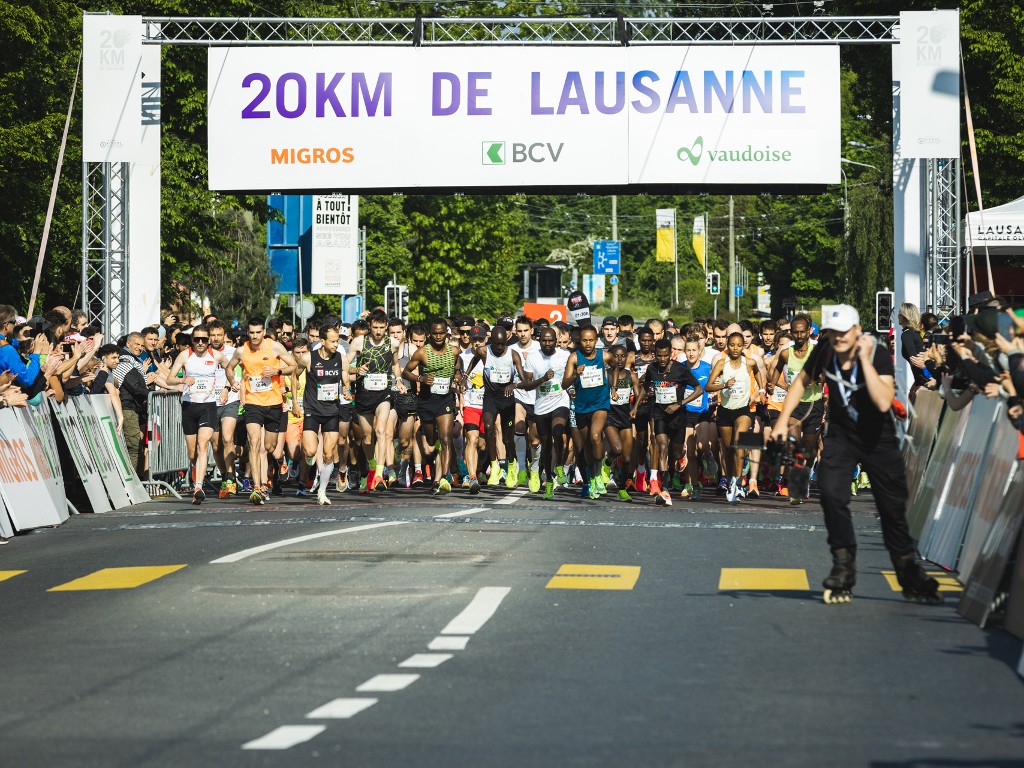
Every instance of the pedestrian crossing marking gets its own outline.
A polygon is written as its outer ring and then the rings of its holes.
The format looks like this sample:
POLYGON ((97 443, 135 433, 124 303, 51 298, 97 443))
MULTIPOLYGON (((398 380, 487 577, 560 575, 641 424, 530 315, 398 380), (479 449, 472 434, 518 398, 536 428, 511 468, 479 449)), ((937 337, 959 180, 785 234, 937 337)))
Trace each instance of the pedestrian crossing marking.
POLYGON ((54 587, 47 591, 75 591, 121 589, 131 589, 155 580, 186 567, 186 563, 181 565, 133 567, 105 568, 88 575, 54 587))
POLYGON ((637 582, 641 571, 640 566, 608 565, 578 564, 563 564, 547 584, 545 588, 556 589, 622 590, 632 590, 637 582))
POLYGON ((757 568, 721 568, 719 591, 806 591, 810 589, 806 569, 757 568))
POLYGON ((26 572, 25 570, 0 570, 0 582, 13 578, 18 575, 22 574, 26 572))
MULTIPOLYGON (((956 578, 944 571, 926 571, 928 575, 934 577, 938 583, 940 592, 963 592, 963 586, 958 582, 956 578)), ((899 583, 894 570, 885 570, 881 571, 893 592, 902 592, 902 588, 899 583)))

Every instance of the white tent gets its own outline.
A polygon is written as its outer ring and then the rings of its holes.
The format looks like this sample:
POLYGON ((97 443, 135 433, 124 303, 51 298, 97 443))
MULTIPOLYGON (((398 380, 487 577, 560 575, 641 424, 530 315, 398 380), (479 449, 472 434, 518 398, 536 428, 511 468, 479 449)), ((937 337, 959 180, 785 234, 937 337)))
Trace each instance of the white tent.
POLYGON ((976 211, 969 213, 966 219, 963 244, 972 248, 976 253, 985 251, 986 245, 990 253, 1006 255, 1015 254, 1024 254, 1024 196, 1003 205, 985 210, 982 214, 976 211))

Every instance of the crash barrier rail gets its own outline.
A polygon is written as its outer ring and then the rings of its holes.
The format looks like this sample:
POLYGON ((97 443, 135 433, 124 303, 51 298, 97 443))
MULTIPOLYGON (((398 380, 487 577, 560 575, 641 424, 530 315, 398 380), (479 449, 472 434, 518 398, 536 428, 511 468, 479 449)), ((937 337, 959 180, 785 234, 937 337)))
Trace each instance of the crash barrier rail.
POLYGON ((963 410, 953 411, 936 391, 918 391, 914 416, 903 447, 911 500, 908 511, 908 521, 922 557, 954 573, 965 589, 956 611, 983 628, 994 611, 1006 604, 1005 628, 1017 637, 1024 639, 1024 510, 1024 462, 1018 460, 1022 437, 1006 417, 1006 405, 1001 399, 976 396, 963 410), (1007 568, 1015 561, 1015 573, 1007 575, 1007 568))
POLYGON ((162 489, 180 499, 180 495, 169 481, 172 475, 190 470, 190 465, 186 441, 183 429, 180 392, 154 391, 148 395, 149 462, 146 483, 147 489, 156 496, 162 489))
POLYGON ((45 397, 39 405, 0 409, 0 533, 8 538, 18 531, 62 524, 71 512, 84 511, 102 512, 150 500, 149 495, 133 471, 122 436, 117 430, 115 414, 108 395, 85 395, 68 398, 61 404, 45 397))

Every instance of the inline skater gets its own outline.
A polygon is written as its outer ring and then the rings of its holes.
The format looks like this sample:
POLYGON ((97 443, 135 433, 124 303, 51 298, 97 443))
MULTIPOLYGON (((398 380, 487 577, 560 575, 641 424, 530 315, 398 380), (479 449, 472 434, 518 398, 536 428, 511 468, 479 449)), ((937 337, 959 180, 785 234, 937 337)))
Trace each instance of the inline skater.
POLYGON ((772 436, 777 440, 787 440, 791 418, 807 388, 823 373, 828 383, 829 428, 817 474, 833 567, 823 584, 825 603, 849 602, 856 582, 856 538, 849 507, 850 481, 858 462, 872 475, 871 491, 878 508, 884 542, 905 598, 941 602, 937 580, 927 575, 917 560, 906 517, 907 488, 904 464, 891 411, 895 393, 894 363, 886 348, 862 331, 857 310, 849 305, 834 305, 823 310, 822 328, 827 332, 827 342, 816 345, 792 384, 772 436))

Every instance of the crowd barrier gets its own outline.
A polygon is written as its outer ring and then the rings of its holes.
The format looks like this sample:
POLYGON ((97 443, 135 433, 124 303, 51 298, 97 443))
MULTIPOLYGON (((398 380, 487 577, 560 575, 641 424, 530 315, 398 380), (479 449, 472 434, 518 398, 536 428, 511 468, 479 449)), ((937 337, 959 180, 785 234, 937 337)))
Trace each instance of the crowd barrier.
POLYGON ((180 498, 181 497, 170 483, 159 478, 189 470, 190 466, 182 422, 181 395, 177 392, 153 391, 148 396, 149 420, 149 459, 148 474, 146 483, 152 493, 161 488, 180 498))
POLYGON ((136 476, 128 459, 123 438, 116 429, 115 414, 108 395, 68 397, 63 404, 45 398, 38 406, 0 409, 0 533, 8 537, 17 531, 60 524, 68 518, 70 511, 104 512, 150 500, 149 494, 136 476), (69 497, 79 491, 79 508, 72 505, 69 497))
POLYGON ((1021 436, 1006 417, 1006 404, 999 398, 976 397, 960 412, 948 408, 938 392, 919 390, 914 415, 904 447, 911 501, 908 511, 908 521, 922 557, 956 574, 964 589, 957 611, 983 628, 994 610, 1006 603, 1006 630, 1024 640, 1024 549, 1024 462, 1018 461, 1021 436))

